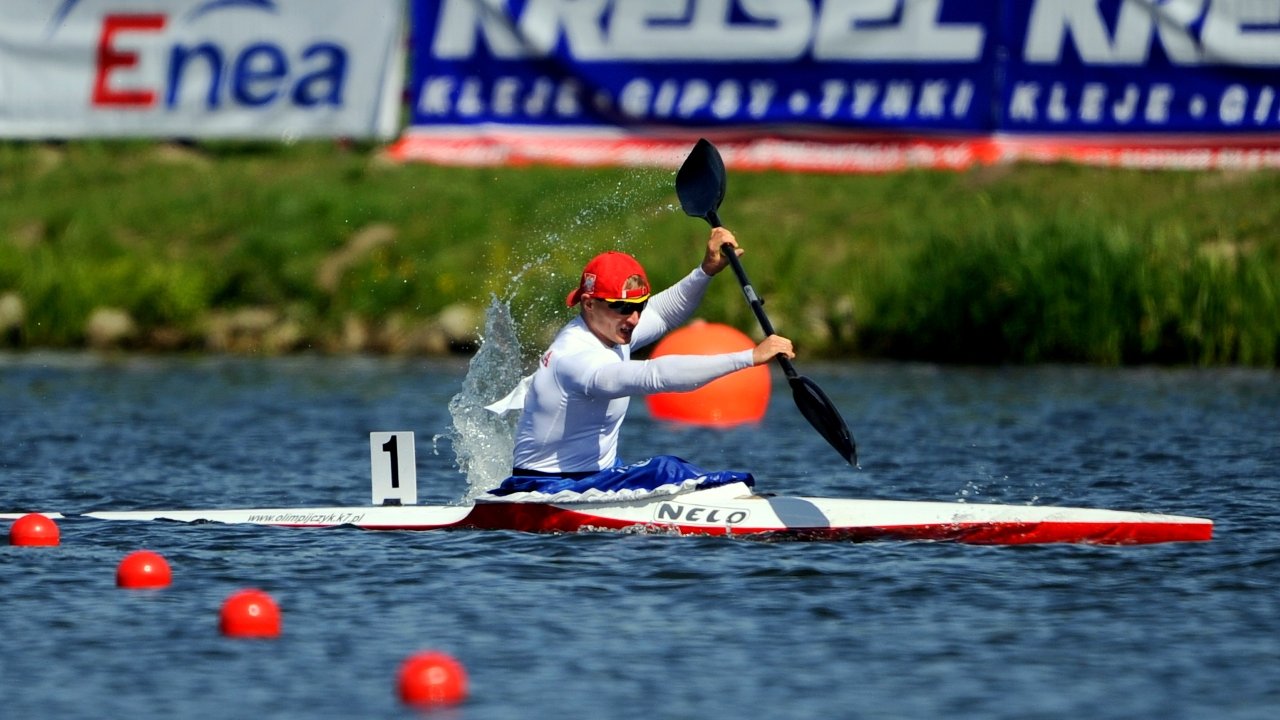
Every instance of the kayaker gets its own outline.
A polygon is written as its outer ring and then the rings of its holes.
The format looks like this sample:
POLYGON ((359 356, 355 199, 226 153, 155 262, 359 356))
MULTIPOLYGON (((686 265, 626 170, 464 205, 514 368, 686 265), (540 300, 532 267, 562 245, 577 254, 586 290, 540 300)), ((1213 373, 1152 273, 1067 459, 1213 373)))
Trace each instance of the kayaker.
POLYGON ((619 431, 632 395, 692 390, 731 372, 770 362, 778 354, 795 357, 791 340, 772 334, 753 349, 714 355, 670 355, 643 361, 631 360, 632 351, 650 344, 687 322, 699 305, 713 276, 730 264, 719 248, 727 242, 740 256, 743 252, 731 231, 716 227, 710 234, 701 264, 672 286, 652 296, 645 270, 633 256, 617 251, 604 252, 586 263, 577 287, 566 297, 567 306, 581 305, 580 314, 561 329, 539 361, 539 366, 527 384, 515 437, 513 475, 581 478, 616 465, 619 431))

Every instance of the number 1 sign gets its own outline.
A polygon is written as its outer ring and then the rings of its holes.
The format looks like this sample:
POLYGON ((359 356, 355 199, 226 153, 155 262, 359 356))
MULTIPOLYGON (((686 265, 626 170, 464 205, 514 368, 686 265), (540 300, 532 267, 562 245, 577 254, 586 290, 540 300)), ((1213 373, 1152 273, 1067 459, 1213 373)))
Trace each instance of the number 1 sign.
POLYGON ((410 431, 392 432, 370 432, 370 441, 372 499, 373 505, 411 505, 417 503, 416 468, 414 433, 410 431))

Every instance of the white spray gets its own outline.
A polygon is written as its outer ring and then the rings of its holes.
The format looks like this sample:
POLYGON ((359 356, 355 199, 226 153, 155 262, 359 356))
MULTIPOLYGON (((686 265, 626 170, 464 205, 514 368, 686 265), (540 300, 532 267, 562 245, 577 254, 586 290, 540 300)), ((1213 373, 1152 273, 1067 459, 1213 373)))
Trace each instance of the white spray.
MULTIPOLYGON (((513 292, 507 297, 490 296, 479 350, 471 360, 461 390, 450 400, 449 409, 452 419, 451 439, 458 469, 467 477, 467 491, 462 501, 471 501, 500 484, 510 473, 514 444, 516 413, 495 414, 484 407, 503 397, 514 388, 524 374, 519 325, 537 325, 548 319, 543 311, 532 307, 525 310, 518 321, 512 316, 511 305, 515 297, 513 292)), ((508 287, 517 288, 533 282, 524 276, 546 274, 535 286, 548 288, 547 296, 537 299, 540 308, 564 308, 561 299, 570 287, 552 271, 552 249, 574 240, 564 233, 591 232, 594 240, 605 240, 615 247, 628 245, 625 238, 601 238, 597 228, 600 222, 634 212, 636 202, 649 202, 655 189, 670 189, 672 180, 670 171, 656 170, 648 174, 639 172, 630 175, 627 183, 618 182, 611 193, 604 193, 592 207, 583 209, 562 231, 544 233, 541 241, 526 245, 534 257, 513 275, 508 287)), ((648 210, 654 215, 672 211, 674 206, 666 205, 648 210)), ((593 251, 584 244, 583 255, 593 251)))
POLYGON ((484 407, 506 394, 520 380, 522 363, 520 343, 507 301, 492 296, 486 312, 485 325, 480 348, 470 362, 461 391, 450 400, 449 409, 452 419, 452 441, 458 467, 468 480, 468 490, 463 500, 469 501, 497 485, 510 474, 514 443, 514 413, 497 414, 484 407))

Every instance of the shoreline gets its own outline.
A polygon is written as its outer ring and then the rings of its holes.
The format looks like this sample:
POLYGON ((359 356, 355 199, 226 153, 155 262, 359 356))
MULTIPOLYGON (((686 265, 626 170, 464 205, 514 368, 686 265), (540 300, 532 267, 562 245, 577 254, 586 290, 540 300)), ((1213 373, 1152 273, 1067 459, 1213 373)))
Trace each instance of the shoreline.
MULTIPOLYGON (((379 147, 316 142, 294 144, 105 142, 0 144, 0 349, 118 349, 145 352, 223 352, 272 355, 306 351, 448 357, 473 351, 483 329, 484 297, 500 297, 517 311, 522 346, 538 347, 567 317, 561 298, 586 257, 604 249, 619 248, 639 257, 658 286, 672 282, 692 268, 707 230, 677 210, 671 170, 652 168, 455 168, 386 162, 379 147)), ((1280 204, 1280 172, 1155 172, 1069 166, 1014 166, 958 171, 918 171, 870 177, 731 171, 722 216, 748 250, 743 260, 776 326, 811 358, 908 360, 989 365, 1051 362, 1112 365, 1280 366, 1280 204)), ((698 316, 760 335, 735 283, 716 281, 698 316)))

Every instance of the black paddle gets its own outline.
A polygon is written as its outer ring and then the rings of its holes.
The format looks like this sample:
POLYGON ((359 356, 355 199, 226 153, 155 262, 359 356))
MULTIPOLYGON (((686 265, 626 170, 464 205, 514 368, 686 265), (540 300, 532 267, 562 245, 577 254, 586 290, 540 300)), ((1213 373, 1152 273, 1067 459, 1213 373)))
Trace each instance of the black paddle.
MULTIPOLYGON (((676 177, 676 189, 682 208, 687 215, 703 218, 712 228, 722 226, 717 213, 726 191, 726 171, 718 150, 707 139, 700 139, 682 165, 676 177)), ((781 354, 776 357, 791 386, 797 407, 810 423, 847 462, 856 465, 856 445, 841 415, 818 385, 806 377, 798 374, 790 360, 781 354)), ((725 243, 720 250, 728 259, 748 301, 766 335, 776 334, 763 308, 763 302, 752 287, 740 262, 731 246, 725 243)))

